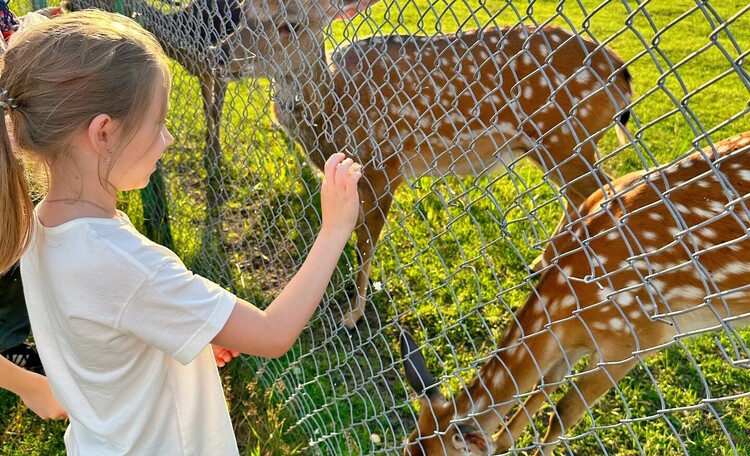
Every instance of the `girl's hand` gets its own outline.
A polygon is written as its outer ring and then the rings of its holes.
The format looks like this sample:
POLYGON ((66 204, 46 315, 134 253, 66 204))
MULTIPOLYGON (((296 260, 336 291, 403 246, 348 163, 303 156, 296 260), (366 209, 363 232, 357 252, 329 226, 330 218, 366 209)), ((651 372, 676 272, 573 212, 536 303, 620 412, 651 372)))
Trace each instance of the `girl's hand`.
POLYGON ((347 239, 350 237, 358 218, 360 205, 357 184, 361 176, 360 165, 356 164, 342 153, 336 153, 327 160, 324 170, 324 177, 321 189, 322 225, 321 231, 336 231, 346 235, 347 239))
POLYGON ((26 385, 23 389, 19 391, 19 396, 27 407, 40 417, 44 419, 63 419, 68 417, 67 412, 57 400, 54 395, 49 385, 47 378, 41 375, 29 372, 26 385))
POLYGON ((223 347, 212 344, 211 346, 212 348, 216 363, 218 367, 223 367, 230 361, 235 357, 239 356, 240 353, 237 351, 227 349, 223 347))

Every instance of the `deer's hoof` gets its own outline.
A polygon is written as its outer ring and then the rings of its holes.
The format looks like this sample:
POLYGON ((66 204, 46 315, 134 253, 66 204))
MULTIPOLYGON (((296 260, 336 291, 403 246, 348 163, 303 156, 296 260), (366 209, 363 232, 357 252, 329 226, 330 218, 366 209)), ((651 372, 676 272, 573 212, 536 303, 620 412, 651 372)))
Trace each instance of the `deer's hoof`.
POLYGON ((349 316, 343 320, 340 331, 345 331, 351 334, 358 332, 358 327, 361 327, 365 319, 361 316, 355 320, 353 317, 349 316))
POLYGON ((356 334, 357 330, 356 326, 355 326, 351 328, 346 326, 342 324, 339 328, 337 332, 337 335, 341 336, 345 336, 346 338, 350 339, 356 334))
POLYGON ((357 293, 357 288, 355 283, 354 282, 350 282, 344 287, 344 291, 346 295, 350 298, 355 298, 357 293))
MULTIPOLYGON (((358 349, 361 345, 363 341, 363 334, 359 327, 357 327, 362 325, 356 325, 350 328, 342 324, 338 329, 335 336, 340 340, 344 347, 348 347, 348 350, 354 350, 358 349)), ((363 321, 364 319, 359 320, 363 321)))

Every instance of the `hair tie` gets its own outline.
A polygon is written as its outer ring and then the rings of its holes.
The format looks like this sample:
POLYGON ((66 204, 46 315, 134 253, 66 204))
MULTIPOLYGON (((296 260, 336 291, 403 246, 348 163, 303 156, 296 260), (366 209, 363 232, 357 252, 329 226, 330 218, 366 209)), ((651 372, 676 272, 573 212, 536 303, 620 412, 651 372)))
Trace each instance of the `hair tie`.
POLYGON ((9 96, 9 92, 7 88, 3 88, 0 92, 0 107, 9 113, 18 106, 13 104, 14 98, 9 96))

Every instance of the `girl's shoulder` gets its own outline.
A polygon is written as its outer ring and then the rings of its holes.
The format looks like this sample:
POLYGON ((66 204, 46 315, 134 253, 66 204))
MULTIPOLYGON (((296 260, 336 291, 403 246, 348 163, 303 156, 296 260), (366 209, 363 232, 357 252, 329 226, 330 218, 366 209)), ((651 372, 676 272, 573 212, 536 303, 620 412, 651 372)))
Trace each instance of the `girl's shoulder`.
POLYGON ((141 233, 128 220, 118 224, 94 224, 89 226, 108 247, 118 253, 122 259, 128 261, 149 275, 169 264, 177 262, 180 266, 185 267, 178 256, 168 248, 154 242, 141 233))
POLYGON ((135 228, 126 214, 119 212, 116 218, 78 218, 54 227, 45 227, 38 222, 36 226, 35 240, 30 249, 40 248, 58 256, 69 257, 74 256, 89 263, 94 268, 111 268, 112 263, 131 267, 148 277, 167 264, 177 262, 182 266, 184 265, 177 255, 169 249, 150 240, 135 228))

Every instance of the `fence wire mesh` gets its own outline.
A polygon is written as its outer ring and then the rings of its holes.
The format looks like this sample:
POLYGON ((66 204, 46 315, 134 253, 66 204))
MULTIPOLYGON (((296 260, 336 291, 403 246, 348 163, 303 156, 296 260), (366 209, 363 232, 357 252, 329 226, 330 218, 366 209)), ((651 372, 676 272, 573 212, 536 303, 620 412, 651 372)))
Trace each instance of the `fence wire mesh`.
POLYGON ((151 237, 175 249, 192 269, 264 308, 300 266, 320 225, 318 164, 333 151, 345 151, 363 164, 363 218, 320 307, 291 353, 278 360, 242 359, 254 380, 275 391, 306 438, 310 454, 473 454, 551 452, 555 454, 750 454, 749 332, 740 329, 750 309, 748 247, 749 138, 750 84, 746 63, 750 45, 750 6, 742 1, 429 1, 203 0, 180 4, 133 0, 69 0, 68 9, 99 8, 132 16, 156 36, 174 62, 170 126, 176 140, 148 189, 124 198, 123 207, 151 237), (399 351, 406 330, 417 340, 399 351))

